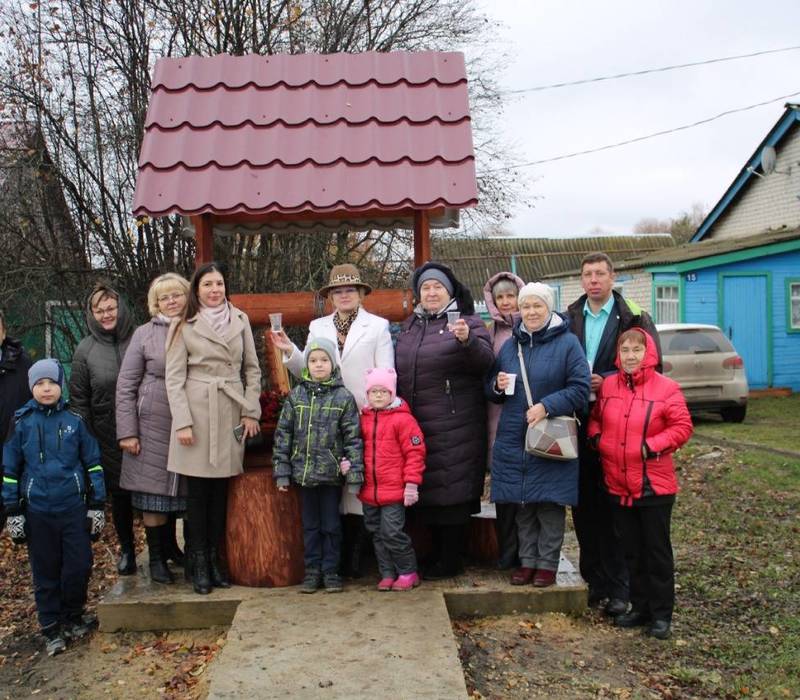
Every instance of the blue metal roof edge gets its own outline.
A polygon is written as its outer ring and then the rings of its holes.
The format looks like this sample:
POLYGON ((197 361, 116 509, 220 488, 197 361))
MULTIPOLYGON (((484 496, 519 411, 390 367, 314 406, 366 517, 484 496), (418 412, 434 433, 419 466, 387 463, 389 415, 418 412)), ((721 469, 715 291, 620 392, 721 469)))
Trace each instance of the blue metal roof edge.
POLYGON ((762 141, 743 167, 734 181, 697 230, 689 242, 697 242, 701 240, 731 203, 747 182, 753 177, 753 173, 749 172, 748 168, 756 168, 761 165, 761 152, 765 146, 776 146, 794 123, 800 121, 800 105, 788 103, 785 106, 785 112, 762 141))

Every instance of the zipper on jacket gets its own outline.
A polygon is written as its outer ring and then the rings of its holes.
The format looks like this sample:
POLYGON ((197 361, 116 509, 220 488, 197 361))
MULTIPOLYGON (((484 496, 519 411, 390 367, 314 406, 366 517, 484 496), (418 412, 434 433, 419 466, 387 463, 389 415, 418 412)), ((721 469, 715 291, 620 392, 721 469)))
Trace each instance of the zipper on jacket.
POLYGON ((455 414, 456 413, 453 395, 451 387, 450 380, 446 378, 445 385, 445 393, 447 394, 450 406, 450 414, 455 414))
POLYGON ((73 476, 76 483, 76 489, 79 496, 81 495, 81 490, 79 477, 78 477, 77 473, 73 473, 73 476))
POLYGON ((41 425, 37 423, 37 430, 39 445, 39 455, 40 463, 44 465, 45 457, 45 448, 44 441, 43 430, 41 425))
POLYGON ((309 466, 311 435, 311 427, 313 415, 313 411, 315 396, 313 392, 311 392, 311 398, 308 415, 308 419, 306 437, 306 451, 304 463, 304 469, 301 481, 301 486, 305 486, 305 482, 309 466))
POLYGON ((378 496, 377 473, 376 465, 377 441, 378 419, 378 411, 374 411, 373 440, 373 450, 372 461, 374 485, 374 495, 375 503, 379 505, 378 496))
POLYGON ((57 447, 58 452, 62 451, 61 450, 62 440, 63 431, 62 424, 63 423, 59 422, 58 427, 57 436, 58 434, 57 447))
POLYGON ((29 505, 30 501, 30 495, 32 488, 34 480, 33 476, 32 478, 31 476, 26 492, 26 500, 29 505))

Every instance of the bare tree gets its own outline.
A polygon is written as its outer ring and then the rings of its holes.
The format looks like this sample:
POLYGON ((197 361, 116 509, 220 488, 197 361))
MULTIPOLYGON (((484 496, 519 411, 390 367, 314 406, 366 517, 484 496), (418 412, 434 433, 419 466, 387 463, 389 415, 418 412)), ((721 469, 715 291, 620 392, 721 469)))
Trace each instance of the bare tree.
POLYGON ((677 244, 688 242, 694 234, 706 216, 705 209, 702 203, 694 202, 689 211, 683 211, 674 218, 666 219, 659 219, 651 217, 640 219, 635 225, 633 230, 634 234, 651 234, 666 233, 672 235, 677 244))
MULTIPOLYGON (((7 0, 0 8, 0 104, 2 117, 27 125, 37 138, 30 157, 37 162, 30 172, 46 173, 49 186, 30 191, 31 213, 0 218, 0 248, 21 271, 33 263, 19 252, 30 242, 38 211, 48 208, 55 187, 63 214, 57 237, 52 226, 47 240, 38 241, 39 263, 49 276, 41 294, 48 298, 81 299, 97 270, 110 278, 140 308, 148 282, 158 273, 172 269, 188 274, 193 264, 194 242, 185 236, 180 216, 133 219, 130 211, 150 89, 150 76, 157 57, 217 54, 378 51, 465 48, 469 57, 470 85, 478 168, 511 162, 492 125, 503 105, 494 78, 501 56, 497 50, 492 26, 470 0, 161 0, 50 0, 47 4, 7 0)), ((258 237, 239 235, 217 241, 216 254, 230 263, 233 287, 244 292, 310 288, 319 285, 331 263, 349 258, 365 266, 373 282, 388 284, 407 271, 410 233, 402 231, 343 232, 331 234, 269 234, 258 237)), ((501 170, 479 177, 481 208, 468 214, 467 225, 474 228, 500 222, 513 202, 522 197, 522 186, 513 171, 501 170)), ((27 292, 23 277, 19 292, 27 292)))

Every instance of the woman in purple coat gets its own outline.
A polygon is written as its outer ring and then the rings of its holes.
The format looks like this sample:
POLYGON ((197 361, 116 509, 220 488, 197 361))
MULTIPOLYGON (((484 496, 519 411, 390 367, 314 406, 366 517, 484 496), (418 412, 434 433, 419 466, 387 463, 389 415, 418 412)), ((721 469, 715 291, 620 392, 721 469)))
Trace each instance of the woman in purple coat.
POLYGON ((469 290, 460 283, 448 266, 429 261, 414 272, 413 285, 418 304, 413 313, 403 324, 397 341, 395 362, 398 378, 398 395, 408 403, 424 434, 427 448, 426 468, 416 509, 419 519, 430 528, 433 545, 430 564, 423 568, 423 577, 432 580, 454 576, 462 571, 461 552, 470 515, 479 511, 486 464, 486 403, 483 391, 483 380, 494 359, 489 333, 480 317, 474 313, 474 304, 469 290), (447 313, 460 312, 458 321, 448 325, 447 313))
POLYGON ((180 475, 167 471, 167 458, 170 440, 171 416, 165 385, 166 339, 172 320, 181 317, 186 307, 189 283, 178 274, 168 273, 158 277, 151 283, 148 293, 148 306, 152 319, 134 331, 122 363, 116 389, 116 418, 117 438, 123 453, 120 487, 132 492, 133 507, 142 511, 149 552, 150 579, 160 583, 173 583, 173 577, 167 565, 168 559, 179 565, 183 564, 183 556, 175 540, 175 516, 186 509, 185 487, 180 480, 180 475))

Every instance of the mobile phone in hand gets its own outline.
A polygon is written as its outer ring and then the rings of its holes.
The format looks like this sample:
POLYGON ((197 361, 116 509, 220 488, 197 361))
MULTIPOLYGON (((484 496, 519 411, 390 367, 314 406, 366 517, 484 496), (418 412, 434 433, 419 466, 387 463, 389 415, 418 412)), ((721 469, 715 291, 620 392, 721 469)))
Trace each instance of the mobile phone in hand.
POLYGON ((233 429, 233 433, 234 437, 237 442, 241 442, 243 438, 244 433, 244 429, 245 429, 243 424, 239 424, 233 429))

